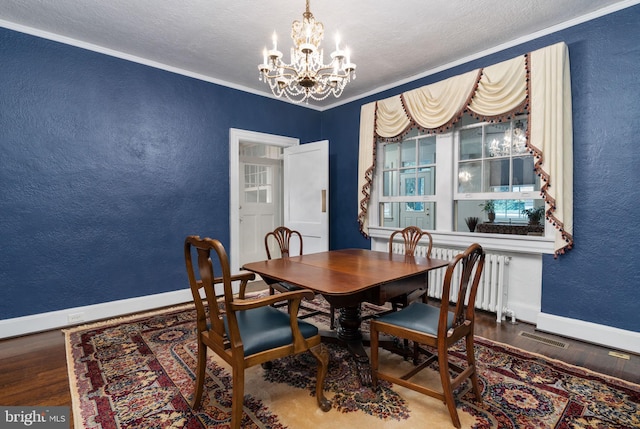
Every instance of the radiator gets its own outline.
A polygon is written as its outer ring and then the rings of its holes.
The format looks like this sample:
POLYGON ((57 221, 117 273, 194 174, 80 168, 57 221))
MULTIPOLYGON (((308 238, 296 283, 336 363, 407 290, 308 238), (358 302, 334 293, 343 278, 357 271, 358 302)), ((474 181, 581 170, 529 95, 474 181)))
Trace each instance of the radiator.
MULTIPOLYGON (((496 320, 500 323, 506 308, 507 296, 507 269, 511 257, 505 255, 493 253, 486 253, 484 267, 476 297, 475 308, 496 313, 496 320)), ((446 268, 432 270, 429 274, 429 283, 428 296, 437 299, 442 299, 442 291, 446 268)), ((433 247, 431 253, 431 258, 451 260, 463 250, 433 247)), ((415 251, 416 256, 426 257, 427 246, 418 246, 415 251)), ((404 254, 404 243, 394 243, 393 248, 394 253, 404 254)), ((459 285, 460 265, 454 273, 453 285, 459 285)), ((450 301, 457 301, 457 287, 452 287, 450 301)))

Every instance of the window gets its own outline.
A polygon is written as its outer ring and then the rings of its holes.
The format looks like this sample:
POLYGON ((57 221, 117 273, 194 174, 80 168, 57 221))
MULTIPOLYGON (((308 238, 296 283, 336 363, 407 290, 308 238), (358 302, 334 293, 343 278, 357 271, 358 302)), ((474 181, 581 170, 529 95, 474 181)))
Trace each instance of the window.
POLYGON ((272 203, 272 198, 273 185, 272 182, 272 167, 268 166, 251 164, 244 164, 244 203, 272 203))
POLYGON ((402 228, 411 225, 415 225, 425 229, 434 229, 436 186, 436 136, 421 135, 418 131, 413 131, 400 142, 379 143, 381 156, 380 160, 382 179, 380 202, 380 217, 382 226, 402 228))
MULTIPOLYGON (((519 233, 528 234, 529 213, 545 205, 540 195, 540 180, 534 171, 534 156, 530 154, 526 146, 528 120, 526 116, 519 116, 510 121, 498 123, 481 122, 469 116, 465 116, 454 131, 448 134, 426 135, 414 128, 401 142, 378 142, 377 190, 380 226, 399 228, 414 225, 424 229, 437 230, 469 231, 466 219, 475 216, 479 219, 478 231, 496 233, 519 233)), ((544 232, 544 225, 533 229, 540 235, 544 232)))
MULTIPOLYGON (((534 156, 530 154, 526 146, 526 139, 528 122, 525 115, 510 121, 499 123, 479 122, 466 117, 456 135, 457 139, 456 152, 456 187, 454 196, 456 212, 455 229, 459 231, 466 230, 466 218, 477 217, 482 221, 500 224, 527 224, 529 220, 525 210, 532 210, 544 204, 539 194, 540 188, 540 179, 534 172, 534 156)), ((490 232, 501 232, 495 226, 490 232)))

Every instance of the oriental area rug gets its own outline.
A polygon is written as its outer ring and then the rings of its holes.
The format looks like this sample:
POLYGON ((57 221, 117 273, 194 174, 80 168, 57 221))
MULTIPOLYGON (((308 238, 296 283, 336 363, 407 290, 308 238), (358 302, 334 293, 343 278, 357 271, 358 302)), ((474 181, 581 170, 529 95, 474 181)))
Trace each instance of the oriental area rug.
MULTIPOLYGON (((65 331, 70 386, 72 395, 74 423, 76 429, 229 428, 232 382, 229 367, 210 351, 202 408, 194 412, 190 406, 194 385, 194 369, 196 364, 195 311, 190 303, 180 307, 73 328, 65 331)), ((476 354, 483 405, 476 404, 468 381, 460 386, 456 392, 458 414, 463 428, 552 428, 563 429, 594 428, 640 428, 640 386, 536 355, 476 336, 476 354)), ((259 429, 382 428, 453 428, 447 409, 441 401, 383 382, 376 391, 361 384, 348 351, 340 345, 326 344, 331 355, 324 393, 332 402, 332 409, 325 413, 317 407, 314 396, 316 363, 309 353, 276 361, 268 371, 259 365, 246 370, 243 428, 259 429)), ((383 351, 380 365, 393 371, 404 371, 413 364, 400 356, 383 351)), ((437 366, 432 371, 424 371, 424 384, 439 385, 437 366)), ((452 355, 462 360, 462 342, 452 355)), ((314 316, 312 322, 328 326, 328 321, 314 316)), ((325 307, 322 297, 313 301, 319 307, 325 307)), ((376 312, 376 307, 366 307, 363 312, 376 312)))

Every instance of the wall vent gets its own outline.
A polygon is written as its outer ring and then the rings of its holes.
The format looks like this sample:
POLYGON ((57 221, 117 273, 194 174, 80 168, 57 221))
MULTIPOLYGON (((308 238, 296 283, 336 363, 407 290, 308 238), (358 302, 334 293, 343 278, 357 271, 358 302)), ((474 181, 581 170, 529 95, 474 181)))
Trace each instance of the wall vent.
POLYGON ((567 349, 569 344, 563 342, 552 339, 546 337, 531 333, 520 331, 519 335, 545 344, 560 348, 567 349))

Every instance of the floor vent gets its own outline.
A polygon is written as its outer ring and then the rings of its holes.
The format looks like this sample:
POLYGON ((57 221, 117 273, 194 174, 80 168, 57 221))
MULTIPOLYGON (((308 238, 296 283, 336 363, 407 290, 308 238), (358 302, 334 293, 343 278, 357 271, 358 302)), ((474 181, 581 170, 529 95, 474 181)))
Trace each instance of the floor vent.
POLYGON ((568 344, 563 342, 552 339, 538 335, 522 331, 518 334, 521 336, 549 345, 565 349, 568 348, 568 344))

